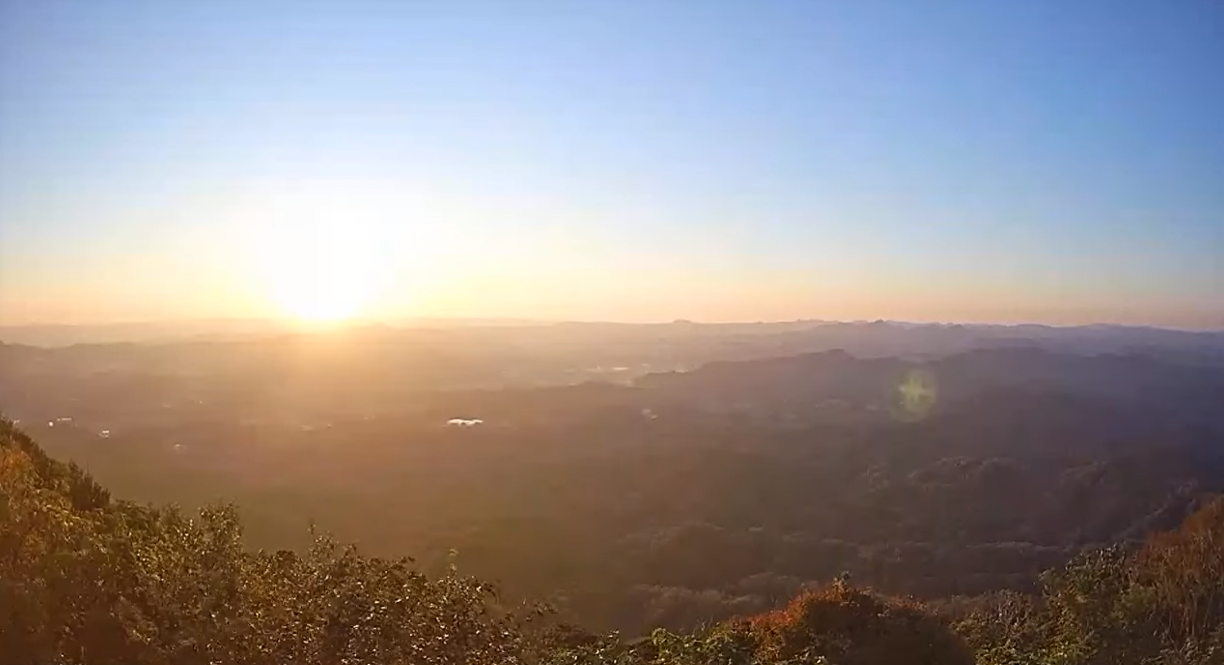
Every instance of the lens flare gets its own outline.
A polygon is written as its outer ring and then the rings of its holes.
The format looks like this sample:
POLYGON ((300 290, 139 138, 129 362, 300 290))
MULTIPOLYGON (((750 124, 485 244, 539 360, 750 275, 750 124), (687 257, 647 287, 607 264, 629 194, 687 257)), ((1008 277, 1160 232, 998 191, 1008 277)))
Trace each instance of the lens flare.
POLYGON ((897 404, 894 410, 901 419, 913 421, 923 419, 928 416, 935 406, 938 400, 938 385, 935 375, 927 369, 911 369, 897 387, 897 404))

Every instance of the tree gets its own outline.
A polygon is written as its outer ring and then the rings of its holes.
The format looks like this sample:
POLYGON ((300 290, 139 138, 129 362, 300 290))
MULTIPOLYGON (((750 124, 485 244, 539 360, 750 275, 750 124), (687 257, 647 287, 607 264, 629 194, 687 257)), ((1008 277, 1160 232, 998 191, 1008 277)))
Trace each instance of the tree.
POLYGON ((962 621, 957 628, 975 648, 980 662, 989 665, 1014 665, 1027 662, 1073 665, 1217 665, 1224 662, 1224 497, 1208 501, 1177 530, 1152 537, 1137 553, 1114 547, 1086 552, 1066 566, 1044 574, 1041 598, 1032 600, 1009 596, 962 621))

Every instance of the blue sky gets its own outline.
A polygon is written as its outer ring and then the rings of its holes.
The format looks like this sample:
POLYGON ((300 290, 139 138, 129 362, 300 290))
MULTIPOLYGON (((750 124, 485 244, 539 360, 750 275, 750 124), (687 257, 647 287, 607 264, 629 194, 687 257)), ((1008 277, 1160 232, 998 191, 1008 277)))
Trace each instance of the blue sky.
POLYGON ((267 286, 321 279, 364 290, 361 315, 386 319, 419 315, 506 316, 619 320, 846 318, 1075 322, 1110 321, 1224 328, 1224 6, 1214 0, 994 2, 829 1, 343 2, 75 2, 7 0, 0 8, 0 323, 266 315, 291 299, 267 286), (315 227, 358 240, 335 257, 285 257, 315 227), (372 266, 369 280, 346 280, 350 272, 372 266))

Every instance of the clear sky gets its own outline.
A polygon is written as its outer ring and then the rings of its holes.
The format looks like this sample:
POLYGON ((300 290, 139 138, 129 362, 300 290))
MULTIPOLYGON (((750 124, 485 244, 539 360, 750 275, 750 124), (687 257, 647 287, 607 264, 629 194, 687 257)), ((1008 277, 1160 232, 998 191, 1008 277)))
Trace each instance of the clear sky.
POLYGON ((1224 327, 1224 4, 1216 0, 893 1, 439 0, 364 2, 0 0, 0 324, 266 315, 469 316, 627 320, 741 320, 806 318, 1145 323, 1187 327, 1224 327))

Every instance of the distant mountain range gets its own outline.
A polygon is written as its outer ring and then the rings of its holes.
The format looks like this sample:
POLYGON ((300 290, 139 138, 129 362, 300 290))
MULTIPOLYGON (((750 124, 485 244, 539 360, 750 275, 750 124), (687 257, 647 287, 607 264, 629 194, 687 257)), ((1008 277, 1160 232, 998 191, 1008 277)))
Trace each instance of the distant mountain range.
MULTIPOLYGON (((568 322, 546 322, 512 319, 465 319, 419 318, 390 323, 358 323, 343 325, 317 334, 397 335, 425 331, 460 331, 494 340, 501 338, 517 341, 528 335, 555 342, 559 339, 666 343, 722 341, 721 351, 729 356, 742 355, 761 357, 840 348, 858 356, 887 356, 921 354, 948 354, 982 346, 1033 345, 1074 352, 1119 352, 1156 349, 1195 356, 1224 357, 1224 331, 1189 331, 1158 328, 1109 325, 1070 326, 906 323, 889 321, 859 322, 835 322, 815 320, 731 323, 696 323, 689 321, 652 324, 568 322)), ((214 319, 191 321, 143 322, 78 325, 0 325, 0 342, 50 347, 127 342, 152 342, 219 341, 288 334, 309 334, 289 322, 267 319, 214 319)))
POLYGON ((1112 354, 1080 355, 1056 352, 1036 347, 978 349, 925 362, 898 358, 856 358, 843 350, 760 360, 715 362, 690 372, 652 373, 637 380, 636 385, 652 393, 714 410, 737 410, 762 413, 804 413, 834 401, 874 407, 903 415, 956 404, 1001 390, 1017 393, 1045 394, 1102 401, 1150 409, 1157 408, 1188 423, 1224 422, 1224 367, 1168 362, 1143 354, 1112 354))

